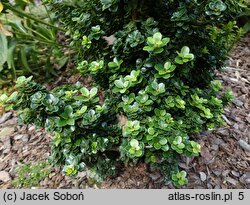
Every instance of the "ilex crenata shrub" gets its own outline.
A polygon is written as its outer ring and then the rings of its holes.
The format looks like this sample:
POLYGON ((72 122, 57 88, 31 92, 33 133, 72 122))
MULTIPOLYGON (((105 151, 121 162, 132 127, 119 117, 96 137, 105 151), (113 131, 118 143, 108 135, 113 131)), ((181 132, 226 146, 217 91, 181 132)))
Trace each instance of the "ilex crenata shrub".
POLYGON ((101 179, 114 174, 118 165, 143 161, 160 169, 165 177, 172 180, 176 186, 187 184, 186 172, 178 170, 178 160, 181 155, 198 157, 201 147, 191 135, 209 129, 213 129, 223 123, 221 116, 223 112, 223 107, 233 98, 230 92, 220 93, 222 87, 220 82, 213 79, 215 69, 221 68, 234 42, 239 38, 241 31, 233 21, 244 8, 243 2, 239 0, 146 0, 49 0, 44 2, 57 16, 65 28, 70 39, 70 45, 77 53, 77 68, 81 74, 92 78, 94 86, 88 89, 80 83, 58 87, 50 91, 32 81, 31 78, 19 77, 16 87, 18 91, 10 96, 1 96, 0 100, 4 102, 7 107, 18 110, 20 123, 33 123, 39 127, 44 127, 54 135, 52 142, 52 154, 50 158, 51 162, 65 164, 64 169, 65 174, 75 175, 79 171, 88 167, 96 178, 101 179))

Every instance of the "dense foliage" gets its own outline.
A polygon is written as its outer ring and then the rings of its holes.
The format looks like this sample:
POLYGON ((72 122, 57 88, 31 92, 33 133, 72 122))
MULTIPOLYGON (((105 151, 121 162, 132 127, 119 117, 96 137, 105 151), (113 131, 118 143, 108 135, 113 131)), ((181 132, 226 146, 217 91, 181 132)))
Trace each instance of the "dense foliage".
POLYGON ((219 81, 213 80, 214 70, 220 68, 223 64, 231 47, 240 35, 241 31, 233 21, 244 8, 241 0, 182 0, 178 1, 168 0, 141 1, 137 0, 49 0, 45 2, 62 22, 71 38, 70 46, 78 52, 78 69, 84 76, 89 75, 93 79, 94 87, 86 88, 80 83, 58 87, 50 91, 36 83, 29 78, 19 78, 16 87, 18 91, 10 96, 2 95, 0 100, 8 107, 19 111, 19 120, 23 123, 34 123, 39 127, 44 127, 54 134, 52 145, 53 152, 50 159, 54 163, 65 163, 64 172, 73 175, 87 166, 92 170, 96 178, 102 178, 115 173, 115 169, 121 162, 125 164, 142 160, 161 169, 163 175, 168 179, 172 179, 177 186, 187 184, 186 173, 182 171, 178 172, 178 160, 180 155, 193 156, 198 156, 201 146, 191 138, 192 133, 198 133, 206 129, 213 129, 223 123, 221 116, 223 108, 232 98, 231 92, 220 93, 222 87, 219 81))
POLYGON ((103 60, 105 63, 102 69, 97 72, 94 71, 90 72, 104 81, 104 85, 108 85, 106 82, 113 73, 108 66, 106 62, 110 62, 113 58, 118 57, 123 60, 123 68, 134 66, 137 59, 145 60, 147 53, 142 51, 145 44, 146 38, 159 31, 165 36, 169 37, 171 40, 167 50, 161 56, 175 57, 176 51, 179 51, 183 46, 187 45, 195 56, 194 63, 187 65, 181 67, 182 72, 178 72, 179 77, 189 83, 194 83, 203 85, 211 80, 212 70, 222 66, 232 45, 238 37, 239 31, 233 19, 242 12, 241 0, 182 0, 178 1, 170 0, 143 1, 135 0, 112 0, 76 1, 68 0, 58 1, 48 1, 59 18, 65 25, 68 34, 72 36, 73 40, 70 44, 74 45, 79 52, 80 60, 86 68, 86 72, 89 73, 88 69, 92 65, 86 66, 83 60, 87 60, 89 64, 94 61, 103 60), (115 36, 116 40, 112 45, 107 45, 103 37, 115 36))

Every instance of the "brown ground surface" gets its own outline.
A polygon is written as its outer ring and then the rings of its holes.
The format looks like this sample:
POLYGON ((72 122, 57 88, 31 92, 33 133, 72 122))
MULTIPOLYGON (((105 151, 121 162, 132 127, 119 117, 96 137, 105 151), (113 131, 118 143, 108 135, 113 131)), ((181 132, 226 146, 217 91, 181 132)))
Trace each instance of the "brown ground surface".
MULTIPOLYGON (((202 146, 201 157, 193 159, 184 159, 180 162, 179 166, 188 172, 189 183, 185 188, 250 188, 250 150, 239 144, 239 140, 243 140, 246 146, 250 144, 250 77, 249 73, 250 69, 250 35, 248 35, 237 44, 230 56, 227 67, 225 67, 224 72, 217 73, 225 86, 232 89, 237 99, 226 109, 224 117, 227 125, 212 132, 207 132, 195 137, 202 146)), ((12 181, 16 176, 16 168, 20 165, 26 163, 32 163, 46 159, 50 153, 49 143, 51 136, 42 130, 35 130, 34 126, 19 126, 14 113, 5 113, 0 119, 0 188, 12 188, 12 181)), ((117 178, 107 180, 98 186, 100 188, 173 188, 172 183, 164 183, 160 174, 156 171, 151 170, 144 164, 140 164, 135 167, 127 167, 122 170, 117 178)), ((60 167, 53 168, 51 175, 40 182, 39 188, 88 188, 89 186, 86 179, 88 172, 81 172, 75 178, 64 176, 61 172, 60 167)), ((94 188, 97 188, 95 184, 94 188)))

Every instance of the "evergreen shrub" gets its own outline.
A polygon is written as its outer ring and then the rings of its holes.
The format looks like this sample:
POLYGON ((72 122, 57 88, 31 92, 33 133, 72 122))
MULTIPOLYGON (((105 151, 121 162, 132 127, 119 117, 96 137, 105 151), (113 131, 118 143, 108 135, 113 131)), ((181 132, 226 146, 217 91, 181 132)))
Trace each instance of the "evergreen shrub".
POLYGON ((77 51, 77 68, 83 76, 90 76, 93 81, 93 87, 85 87, 79 82, 73 85, 64 85, 49 91, 29 78, 20 77, 16 83, 17 92, 9 96, 2 95, 1 99, 7 107, 13 108, 19 112, 19 120, 23 123, 34 123, 39 127, 45 127, 49 132, 53 133, 51 162, 64 164, 64 173, 74 175, 87 167, 92 171, 94 177, 99 180, 116 173, 116 168, 123 164, 131 164, 143 161, 155 167, 159 168, 166 179, 171 179, 176 186, 187 184, 186 173, 178 170, 178 161, 181 155, 198 157, 201 147, 191 135, 212 129, 224 123, 221 117, 223 108, 233 97, 230 91, 221 92, 222 88, 221 82, 214 79, 215 70, 221 68, 228 54, 234 43, 240 36, 242 31, 236 25, 234 20, 245 7, 242 0, 153 0, 46 0, 45 2, 61 21, 70 39, 71 48, 77 51))

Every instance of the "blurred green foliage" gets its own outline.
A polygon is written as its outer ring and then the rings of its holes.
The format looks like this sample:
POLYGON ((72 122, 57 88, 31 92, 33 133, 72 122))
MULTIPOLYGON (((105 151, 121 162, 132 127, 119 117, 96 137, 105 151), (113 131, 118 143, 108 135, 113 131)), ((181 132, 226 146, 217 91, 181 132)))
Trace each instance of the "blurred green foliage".
POLYGON ((61 29, 56 26, 56 21, 52 14, 48 12, 47 8, 32 1, 17 0, 12 4, 7 1, 2 1, 2 10, 0 14, 0 82, 0 86, 14 80, 19 76, 24 75, 33 75, 40 80, 44 79, 48 80, 48 78, 57 75, 57 70, 64 66, 68 60, 68 56, 65 56, 63 50, 65 47, 58 40, 58 33, 61 29))

